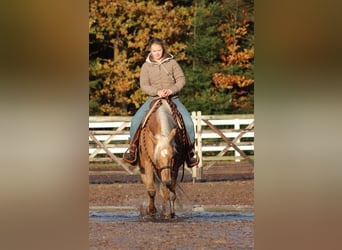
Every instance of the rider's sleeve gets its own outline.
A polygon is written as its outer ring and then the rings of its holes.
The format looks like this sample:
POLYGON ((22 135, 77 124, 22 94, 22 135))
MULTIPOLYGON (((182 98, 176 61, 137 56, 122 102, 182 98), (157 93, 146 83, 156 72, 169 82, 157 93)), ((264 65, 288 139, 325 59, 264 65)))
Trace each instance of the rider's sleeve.
POLYGON ((174 84, 170 84, 167 88, 171 90, 173 95, 178 94, 179 94, 181 90, 182 90, 186 83, 185 76, 182 69, 178 63, 174 60, 171 60, 171 61, 173 76, 175 80, 174 84))
POLYGON ((162 88, 155 86, 151 84, 151 81, 149 75, 149 70, 147 65, 148 64, 144 63, 141 69, 140 76, 140 86, 143 92, 150 96, 157 96, 157 91, 162 88))

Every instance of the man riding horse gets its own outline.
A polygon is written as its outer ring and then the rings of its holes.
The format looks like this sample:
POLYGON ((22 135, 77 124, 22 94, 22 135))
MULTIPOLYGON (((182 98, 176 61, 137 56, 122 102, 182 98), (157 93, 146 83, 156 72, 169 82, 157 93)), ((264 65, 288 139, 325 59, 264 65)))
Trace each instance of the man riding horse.
POLYGON ((187 166, 191 168, 198 165, 199 161, 194 147, 195 139, 194 125, 190 114, 186 108, 179 99, 178 95, 185 85, 185 76, 180 66, 171 54, 167 53, 165 46, 162 40, 158 38, 152 38, 149 43, 150 52, 146 60, 141 69, 140 78, 140 85, 142 90, 150 96, 150 97, 140 108, 133 117, 131 122, 130 137, 131 139, 129 147, 123 156, 123 160, 133 165, 137 160, 137 152, 139 140, 141 122, 150 108, 151 103, 156 97, 163 98, 171 98, 177 109, 181 115, 187 132, 187 138, 186 138, 188 146, 186 151, 186 158, 187 166))

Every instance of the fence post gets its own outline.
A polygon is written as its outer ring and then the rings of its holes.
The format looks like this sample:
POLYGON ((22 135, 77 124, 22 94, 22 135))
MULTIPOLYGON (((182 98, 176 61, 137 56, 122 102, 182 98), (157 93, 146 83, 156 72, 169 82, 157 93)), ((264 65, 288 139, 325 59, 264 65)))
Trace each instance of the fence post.
POLYGON ((192 117, 194 122, 195 130, 195 150, 197 151, 199 159, 199 163, 197 167, 192 168, 192 172, 193 182, 195 182, 195 180, 201 180, 202 178, 203 171, 202 164, 203 166, 202 159, 202 129, 201 120, 202 122, 201 115, 201 111, 197 111, 197 114, 196 112, 192 112, 192 117), (197 138, 197 142, 196 144, 196 140, 197 138))
MULTIPOLYGON (((235 119, 234 122, 234 128, 235 130, 239 130, 240 128, 240 121, 239 119, 235 119)), ((239 152, 236 150, 234 150, 235 162, 240 162, 240 156, 241 156, 239 152)), ((239 139, 234 143, 239 143, 240 141, 240 139, 239 139)))

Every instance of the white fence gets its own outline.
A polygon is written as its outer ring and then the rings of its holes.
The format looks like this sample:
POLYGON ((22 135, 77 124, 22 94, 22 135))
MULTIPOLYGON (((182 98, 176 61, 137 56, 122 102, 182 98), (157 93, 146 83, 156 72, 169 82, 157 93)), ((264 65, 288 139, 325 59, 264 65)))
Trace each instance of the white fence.
MULTIPOLYGON (((238 161, 245 160, 252 165, 254 165, 254 115, 202 115, 201 112, 192 112, 192 118, 194 123, 196 136, 196 149, 200 158, 200 164, 198 168, 209 167, 217 161, 238 161)), ((129 146, 129 132, 131 116, 105 116, 97 117, 91 116, 89 119, 89 162, 102 162, 115 161, 127 170, 127 172, 132 173, 129 168, 121 159, 122 155, 129 146)))

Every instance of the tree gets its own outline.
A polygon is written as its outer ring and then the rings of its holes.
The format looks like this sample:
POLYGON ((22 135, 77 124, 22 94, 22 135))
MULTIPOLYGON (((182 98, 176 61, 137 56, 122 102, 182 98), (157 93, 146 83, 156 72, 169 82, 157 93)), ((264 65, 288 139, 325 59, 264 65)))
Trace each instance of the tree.
POLYGON ((186 46, 183 41, 186 40, 187 33, 191 26, 191 9, 181 6, 174 7, 171 1, 166 1, 161 5, 156 1, 118 1, 98 0, 90 2, 90 14, 89 19, 90 41, 93 50, 90 54, 90 110, 91 114, 102 115, 132 115, 147 98, 139 88, 139 76, 140 68, 143 63, 148 52, 147 47, 148 42, 151 37, 156 36, 161 38, 171 45, 169 50, 177 55, 177 60, 182 61, 186 60, 185 50, 186 46))
POLYGON ((221 22, 222 10, 219 3, 216 2, 208 3, 210 1, 200 0, 199 2, 195 1, 195 7, 193 23, 193 32, 187 43, 187 52, 190 62, 189 64, 184 66, 185 75, 187 79, 187 83, 181 96, 182 100, 187 108, 193 110, 200 110, 205 113, 216 113, 216 111, 218 100, 213 90, 211 75, 218 70, 219 50, 223 45, 222 40, 217 29, 218 24, 221 22), (213 105, 204 105, 208 103, 213 103, 213 105), (189 96, 196 98, 185 98, 189 96))
POLYGON ((226 0, 224 5, 227 15, 225 19, 229 21, 218 26, 226 47, 220 48, 221 70, 213 75, 213 81, 217 89, 228 90, 231 94, 231 102, 234 108, 233 112, 244 112, 253 113, 254 101, 254 41, 253 22, 251 13, 253 10, 253 1, 230 0, 226 0))
POLYGON ((204 0, 186 1, 170 1, 166 0, 154 1, 133 0, 123 1, 101 0, 90 0, 89 11, 89 89, 89 114, 94 115, 132 115, 148 97, 139 89, 139 78, 140 68, 149 52, 147 46, 149 39, 155 36, 164 39, 169 46, 169 50, 181 65, 186 76, 187 83, 180 97, 189 111, 201 111, 208 114, 253 113, 254 79, 254 22, 253 18, 254 0, 222 0, 218 1, 204 0))

